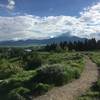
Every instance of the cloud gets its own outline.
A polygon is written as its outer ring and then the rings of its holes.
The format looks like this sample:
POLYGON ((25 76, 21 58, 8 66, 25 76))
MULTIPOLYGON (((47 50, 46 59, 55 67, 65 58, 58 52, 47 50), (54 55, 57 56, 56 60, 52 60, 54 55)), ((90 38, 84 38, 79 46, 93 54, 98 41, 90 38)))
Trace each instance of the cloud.
POLYGON ((15 1, 13 0, 8 0, 8 4, 7 5, 1 4, 0 3, 0 8, 5 8, 9 10, 13 10, 15 7, 15 1))
POLYGON ((64 33, 76 36, 83 37, 91 38, 94 37, 97 39, 100 39, 100 3, 98 3, 90 7, 85 8, 81 13, 80 11, 80 17, 70 16, 62 16, 64 15, 58 16, 54 16, 42 17, 31 15, 27 15, 27 14, 22 16, 4 17, 0 17, 0 40, 8 40, 12 39, 15 40, 22 39, 26 39, 47 38, 52 36, 56 36, 60 35, 64 33))
POLYGON ((15 1, 13 0, 8 0, 8 4, 7 7, 9 10, 13 10, 15 7, 15 1))
POLYGON ((98 3, 96 4, 91 7, 85 8, 86 9, 82 12, 81 13, 80 21, 81 21, 86 24, 84 27, 84 32, 88 34, 90 37, 94 37, 95 35, 95 37, 99 36, 98 38, 100 39, 100 3, 98 3))
POLYGON ((27 39, 32 38, 30 39, 37 38, 47 38, 51 36, 56 36, 66 32, 71 32, 72 28, 71 25, 75 26, 76 27, 73 23, 73 21, 75 25, 77 23, 77 19, 73 17, 65 16, 57 16, 41 17, 29 15, 25 15, 27 16, 23 16, 9 17, 0 17, 0 40, 7 39, 5 40, 14 39, 27 39))

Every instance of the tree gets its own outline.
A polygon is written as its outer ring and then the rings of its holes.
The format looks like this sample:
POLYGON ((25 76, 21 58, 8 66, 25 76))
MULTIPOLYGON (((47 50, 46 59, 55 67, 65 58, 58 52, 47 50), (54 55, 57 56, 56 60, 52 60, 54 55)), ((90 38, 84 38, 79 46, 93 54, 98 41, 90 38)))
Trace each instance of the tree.
POLYGON ((91 39, 86 39, 83 41, 76 41, 70 42, 72 41, 68 42, 64 41, 65 42, 61 42, 57 44, 58 43, 54 43, 50 45, 48 45, 46 46, 46 50, 51 51, 59 51, 59 49, 65 50, 66 48, 70 51, 74 50, 77 51, 85 51, 92 50, 96 50, 100 49, 100 40, 98 41, 95 40, 95 38, 91 39))

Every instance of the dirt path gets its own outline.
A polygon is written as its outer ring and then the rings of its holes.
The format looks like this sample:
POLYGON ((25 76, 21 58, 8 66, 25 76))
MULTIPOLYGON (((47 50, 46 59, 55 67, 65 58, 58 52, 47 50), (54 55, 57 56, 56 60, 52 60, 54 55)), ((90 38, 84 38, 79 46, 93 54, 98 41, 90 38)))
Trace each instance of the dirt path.
POLYGON ((96 82, 98 75, 98 70, 96 64, 95 64, 88 58, 86 58, 86 63, 85 68, 81 76, 78 80, 73 81, 73 82, 68 84, 61 87, 58 87, 54 88, 46 94, 42 96, 38 97, 32 100, 75 100, 76 97, 82 94, 88 89, 89 89, 94 82, 96 82))

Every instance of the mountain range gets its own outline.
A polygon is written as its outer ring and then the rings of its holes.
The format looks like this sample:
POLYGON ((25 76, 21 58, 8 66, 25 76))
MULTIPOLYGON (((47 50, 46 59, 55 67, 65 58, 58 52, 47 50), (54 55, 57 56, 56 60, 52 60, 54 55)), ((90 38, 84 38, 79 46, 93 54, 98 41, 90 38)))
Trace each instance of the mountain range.
POLYGON ((47 39, 40 39, 42 40, 37 39, 33 39, 21 40, 16 41, 12 40, 6 41, 2 41, 0 42, 0 46, 26 46, 39 45, 44 45, 53 43, 57 43, 65 41, 69 42, 72 41, 70 42, 79 41, 83 41, 87 38, 82 38, 74 36, 68 36, 64 34, 62 35, 60 35, 60 36, 47 39))

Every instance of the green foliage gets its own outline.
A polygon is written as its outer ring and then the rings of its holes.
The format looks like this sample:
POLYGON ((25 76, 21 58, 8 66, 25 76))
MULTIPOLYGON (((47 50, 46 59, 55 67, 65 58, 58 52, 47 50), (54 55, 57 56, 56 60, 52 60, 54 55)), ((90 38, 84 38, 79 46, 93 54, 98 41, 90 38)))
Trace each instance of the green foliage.
POLYGON ((64 67, 63 67, 60 65, 54 65, 50 66, 51 65, 44 67, 38 70, 37 73, 38 73, 36 77, 37 77, 38 80, 39 78, 39 82, 41 82, 51 84, 60 85, 64 83, 65 77, 64 71, 64 67))
POLYGON ((41 58, 38 54, 39 53, 33 53, 23 58, 25 63, 26 63, 25 69, 28 70, 36 69, 36 68, 40 67, 42 63, 42 59, 41 58))
MULTIPOLYGON (((9 100, 26 100, 24 97, 17 93, 13 91, 9 94, 8 99, 9 100)), ((7 99, 6 98, 6 100, 7 100, 7 99)))
POLYGON ((29 100, 27 99, 26 99, 28 95, 30 92, 30 90, 26 88, 22 87, 20 87, 15 89, 9 92, 11 93, 8 93, 8 99, 11 100, 29 100))
POLYGON ((55 42, 51 44, 45 46, 45 50, 48 51, 50 51, 61 52, 65 50, 74 51, 83 51, 96 50, 100 50, 100 40, 98 41, 95 40, 95 38, 91 39, 87 39, 83 41, 85 42, 81 41, 72 41, 68 42, 64 41, 65 42, 55 43, 55 42))
POLYGON ((36 75, 36 71, 27 71, 29 72, 25 71, 21 73, 19 73, 17 74, 12 76, 11 78, 4 80, 0 82, 0 94, 3 94, 1 93, 6 94, 10 91, 16 88, 23 86, 27 87, 29 85, 30 79, 36 75))
POLYGON ((88 92, 77 99, 80 100, 99 100, 100 98, 100 93, 96 91, 86 91, 88 92))
POLYGON ((94 89, 100 92, 100 79, 98 79, 98 80, 94 87, 96 88, 94 89))
POLYGON ((92 60, 99 66, 100 66, 100 52, 91 52, 89 55, 92 60))
POLYGON ((51 87, 50 85, 41 83, 40 83, 33 85, 33 90, 35 94, 39 95, 43 94, 48 91, 51 87))
POLYGON ((11 77, 10 76, 19 72, 22 72, 23 70, 24 69, 20 66, 19 62, 15 61, 17 62, 11 62, 9 58, 9 60, 7 59, 4 59, 0 60, 0 79, 3 79, 11 77))
POLYGON ((79 78, 80 74, 80 70, 77 68, 75 68, 75 67, 71 69, 70 67, 59 64, 53 64, 55 65, 50 65, 43 67, 38 70, 37 71, 37 75, 35 80, 37 81, 35 82, 40 82, 49 84, 53 84, 57 86, 62 85, 68 82, 74 78, 79 78))
POLYGON ((53 87, 55 86, 59 86, 67 83, 74 79, 79 78, 80 75, 83 69, 84 62, 83 55, 79 53, 71 52, 63 52, 59 46, 59 44, 56 49, 55 47, 56 52, 43 52, 45 51, 34 52, 33 48, 30 48, 33 50, 30 52, 24 51, 27 49, 21 48, 23 49, 19 48, 3 48, 3 50, 0 50, 1 53, 0 58, 0 100, 2 97, 2 100, 28 100, 31 95, 36 96, 34 95, 39 95, 43 94, 53 87))

